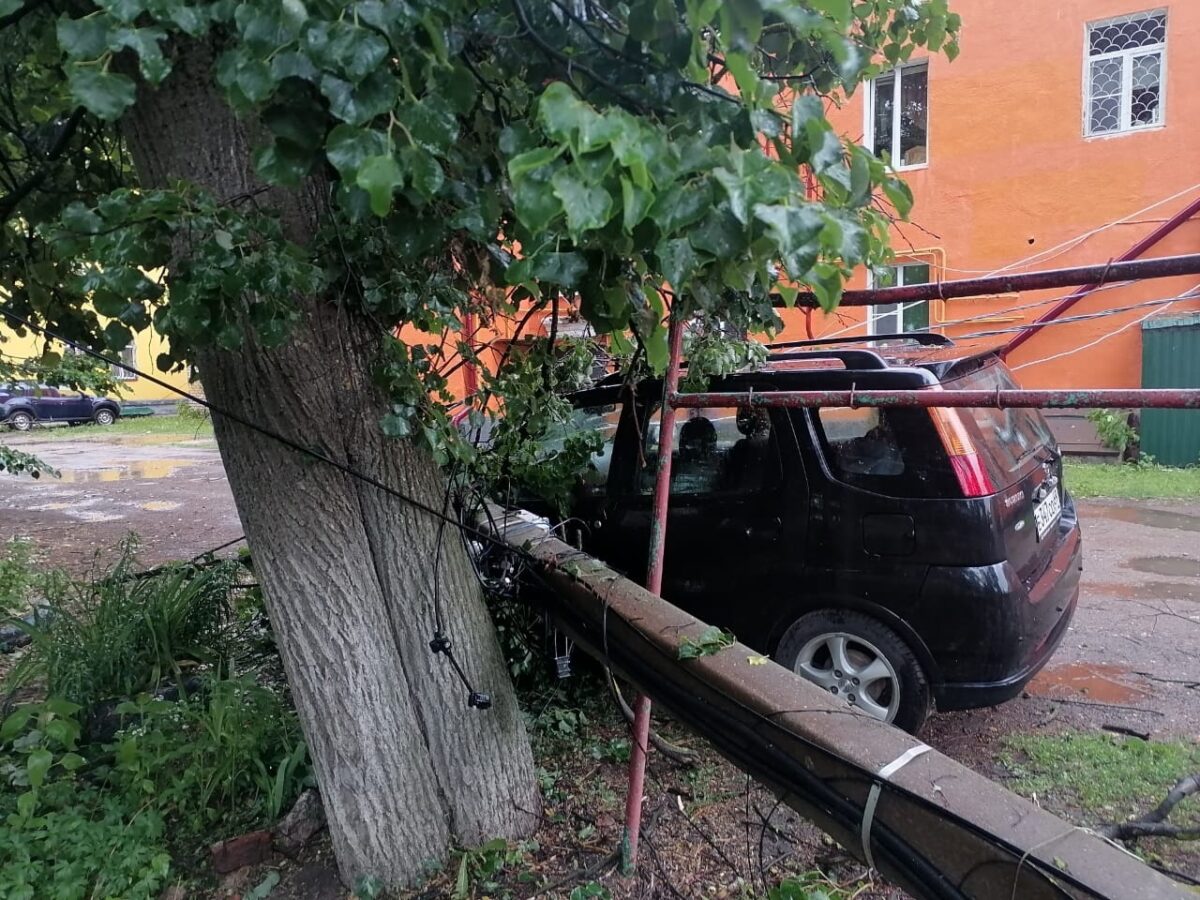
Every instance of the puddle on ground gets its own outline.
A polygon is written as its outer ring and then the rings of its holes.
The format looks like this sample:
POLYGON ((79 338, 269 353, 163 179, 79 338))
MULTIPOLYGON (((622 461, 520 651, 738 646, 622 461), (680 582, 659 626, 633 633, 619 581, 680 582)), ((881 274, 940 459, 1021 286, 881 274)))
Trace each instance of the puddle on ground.
POLYGON ((127 480, 149 480, 169 477, 179 469, 195 465, 195 460, 179 459, 153 459, 134 461, 122 466, 114 466, 91 469, 61 469, 61 481, 67 483, 113 482, 127 480))
POLYGON ((1065 698, 1080 697, 1102 703, 1121 704, 1151 696, 1151 691, 1134 683, 1136 676, 1121 667, 1103 664, 1075 663, 1044 669, 1029 683, 1027 690, 1031 695, 1052 698, 1065 698))
POLYGON ((159 512, 172 511, 180 508, 181 503, 173 501, 152 501, 140 504, 140 508, 145 510, 159 512))
POLYGON ((1138 506, 1105 506, 1090 507, 1088 511, 1088 518, 1100 518, 1164 529, 1200 532, 1200 516, 1138 506))
POLYGON ((1200 578, 1200 561, 1182 557, 1162 556, 1132 558, 1122 566, 1141 572, 1171 577, 1181 577, 1200 578))
POLYGON ((1200 586, 1176 582, 1152 582, 1138 584, 1124 583, 1097 583, 1084 585, 1084 594, 1097 594, 1124 600, 1175 600, 1200 602, 1200 586))

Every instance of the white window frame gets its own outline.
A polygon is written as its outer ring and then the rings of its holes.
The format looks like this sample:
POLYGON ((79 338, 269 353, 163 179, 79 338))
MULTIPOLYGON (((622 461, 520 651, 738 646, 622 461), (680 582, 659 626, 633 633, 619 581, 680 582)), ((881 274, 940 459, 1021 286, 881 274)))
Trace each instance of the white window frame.
MULTIPOLYGON (((899 65, 877 77, 893 76, 892 121, 892 143, 889 149, 892 167, 898 171, 911 171, 926 168, 930 163, 931 127, 931 88, 929 59, 918 59, 899 65), (901 138, 900 129, 900 104, 902 79, 905 70, 919 70, 926 72, 926 126, 925 147, 926 157, 923 162, 906 165, 900 163, 899 147, 901 138)), ((875 142, 875 78, 866 84, 864 107, 864 145, 869 151, 874 152, 875 142)))
MULTIPOLYGON (((138 365, 137 360, 137 349, 135 343, 131 343, 116 354, 116 358, 123 363, 135 367, 138 365)), ((121 381, 132 381, 137 380, 138 376, 129 370, 116 365, 111 365, 110 368, 114 380, 121 381)))
POLYGON ((1108 52, 1094 55, 1090 54, 1090 37, 1093 29, 1120 22, 1160 15, 1166 17, 1165 28, 1169 29, 1170 18, 1166 7, 1161 7, 1084 23, 1083 42, 1083 135, 1087 138, 1105 139, 1145 131, 1164 128, 1167 98, 1167 33, 1162 42, 1129 49, 1108 52), (1091 132, 1092 95, 1091 67, 1093 62, 1106 59, 1121 59, 1122 63, 1119 127, 1113 131, 1091 132), (1133 57, 1150 55, 1157 52, 1160 60, 1159 105, 1158 121, 1152 123, 1131 125, 1133 57))
MULTIPOLYGON (((903 314, 906 309, 925 304, 928 311, 930 300, 919 300, 896 304, 896 309, 882 315, 877 315, 874 307, 868 307, 868 335, 899 333, 909 333, 903 331, 903 314), (900 323, 900 332, 890 331, 881 331, 878 326, 880 318, 898 316, 900 323)), ((903 270, 908 268, 925 267, 929 269, 932 277, 932 264, 919 261, 900 262, 887 267, 898 271, 897 286, 908 286, 903 275, 903 270)), ((875 289, 875 275, 872 271, 870 275, 870 286, 875 289)), ((931 328, 933 324, 932 315, 927 315, 929 322, 925 330, 931 328)))

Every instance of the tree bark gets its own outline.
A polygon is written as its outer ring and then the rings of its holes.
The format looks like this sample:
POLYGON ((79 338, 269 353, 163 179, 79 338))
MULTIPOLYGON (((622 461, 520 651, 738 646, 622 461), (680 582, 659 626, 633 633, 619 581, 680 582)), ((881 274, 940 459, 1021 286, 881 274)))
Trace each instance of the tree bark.
MULTIPOLYGON (((454 846, 472 846, 494 837, 525 837, 536 825, 538 804, 531 753, 508 673, 463 547, 453 527, 446 530, 437 571, 446 635, 477 689, 490 692, 494 706, 486 712, 467 708, 467 693, 443 657, 432 654, 437 521, 388 494, 215 414, 216 438, 266 597, 268 610, 312 756, 342 876, 348 882, 369 874, 389 884, 410 884, 454 846)), ((369 376, 382 343, 380 328, 359 311, 326 298, 297 298, 305 316, 284 346, 267 351, 250 337, 238 351, 203 350, 196 360, 206 395, 216 406, 286 435, 435 508, 442 508, 444 481, 430 454, 407 441, 387 439, 377 426, 388 404, 369 376)), ((261 190, 250 161, 252 126, 231 114, 213 84, 211 47, 190 45, 175 50, 175 72, 157 89, 143 88, 124 125, 141 182, 146 187, 186 179, 225 199, 261 190)), ((256 202, 279 213, 290 238, 305 243, 321 221, 326 185, 316 179, 300 191, 272 189, 257 195, 256 202)))

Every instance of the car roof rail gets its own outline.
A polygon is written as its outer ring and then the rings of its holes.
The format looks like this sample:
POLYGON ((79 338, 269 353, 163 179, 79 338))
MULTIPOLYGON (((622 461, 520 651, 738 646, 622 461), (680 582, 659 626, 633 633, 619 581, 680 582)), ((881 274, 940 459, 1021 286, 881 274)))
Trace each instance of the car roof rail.
POLYGON ((845 349, 847 350, 809 351, 771 354, 768 362, 774 362, 796 360, 809 360, 836 359, 841 361, 847 369, 876 370, 887 370, 889 365, 882 356, 872 350, 862 349, 845 349))
POLYGON ((769 351, 812 346, 812 347, 841 344, 856 343, 900 341, 907 341, 926 346, 954 346, 954 341, 943 335, 928 331, 911 332, 842 337, 823 339, 819 338, 770 343, 766 345, 769 351))

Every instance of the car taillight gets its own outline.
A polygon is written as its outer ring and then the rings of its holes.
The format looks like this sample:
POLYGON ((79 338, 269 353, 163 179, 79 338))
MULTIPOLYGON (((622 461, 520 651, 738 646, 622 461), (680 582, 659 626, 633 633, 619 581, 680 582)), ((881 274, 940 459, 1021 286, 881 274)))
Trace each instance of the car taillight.
POLYGON ((997 491, 956 409, 931 407, 929 412, 947 453, 964 496, 970 498, 987 496, 997 491))

